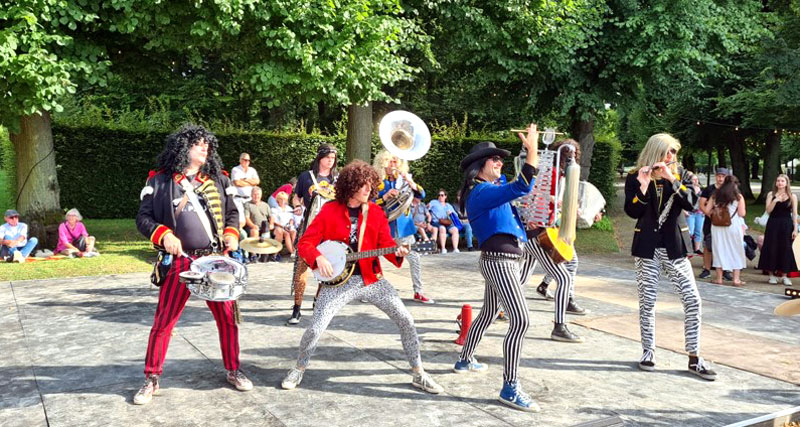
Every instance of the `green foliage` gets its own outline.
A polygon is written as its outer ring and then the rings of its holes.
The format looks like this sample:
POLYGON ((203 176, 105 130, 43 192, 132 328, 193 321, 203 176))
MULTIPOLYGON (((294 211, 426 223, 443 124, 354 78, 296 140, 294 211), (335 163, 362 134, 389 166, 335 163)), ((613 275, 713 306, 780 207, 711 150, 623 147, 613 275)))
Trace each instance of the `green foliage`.
POLYGON ((609 231, 613 232, 613 224, 608 217, 604 215, 601 219, 601 220, 594 223, 591 228, 603 231, 609 231))
MULTIPOLYGON (((129 218, 136 215, 139 204, 139 196, 149 170, 154 168, 156 156, 162 149, 167 132, 129 131, 96 127, 74 127, 55 125, 53 130, 60 180, 62 206, 79 208, 86 218, 129 218)), ((293 135, 264 132, 221 132, 216 134, 220 142, 220 155, 227 170, 238 164, 238 155, 245 151, 250 153, 253 163, 261 178, 261 186, 265 193, 270 193, 293 177, 308 169, 321 142, 332 143, 344 152, 345 140, 340 137, 328 137, 317 135, 293 135)), ((462 178, 458 164, 473 145, 483 139, 468 138, 454 139, 435 139, 427 155, 411 164, 411 171, 416 179, 428 192, 428 199, 439 187, 447 189, 453 203, 462 178)), ((499 146, 515 153, 519 151, 519 142, 509 139, 493 141, 499 146)), ((504 173, 513 174, 513 164, 506 162, 504 173)), ((381 149, 380 142, 373 139, 373 154, 381 149)))
POLYGON ((620 158, 621 145, 617 142, 611 142, 598 139, 595 143, 592 159, 592 167, 588 179, 588 181, 595 185, 606 200, 608 206, 612 204, 616 195, 615 185, 617 173, 617 168, 620 158))

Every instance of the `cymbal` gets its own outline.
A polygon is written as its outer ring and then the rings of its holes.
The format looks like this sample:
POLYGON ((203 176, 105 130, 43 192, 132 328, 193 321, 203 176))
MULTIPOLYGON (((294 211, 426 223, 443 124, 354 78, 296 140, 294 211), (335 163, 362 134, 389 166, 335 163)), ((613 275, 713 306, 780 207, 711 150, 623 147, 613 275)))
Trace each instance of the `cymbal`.
POLYGON ((777 306, 774 311, 774 314, 781 316, 791 316, 800 314, 800 299, 792 299, 794 300, 787 301, 777 306))
POLYGON ((252 238, 247 238, 240 242, 240 247, 248 252, 256 254, 274 254, 280 252, 283 247, 281 243, 276 240, 267 238, 262 240, 258 237, 250 237, 252 238))

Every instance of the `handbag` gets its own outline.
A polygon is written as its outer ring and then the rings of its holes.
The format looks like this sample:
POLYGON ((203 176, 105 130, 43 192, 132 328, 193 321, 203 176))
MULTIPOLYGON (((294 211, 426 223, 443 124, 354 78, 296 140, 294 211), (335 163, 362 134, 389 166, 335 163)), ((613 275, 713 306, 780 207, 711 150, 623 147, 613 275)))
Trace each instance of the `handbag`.
POLYGON ((719 226, 726 227, 731 225, 731 218, 727 206, 720 206, 716 205, 712 208, 711 217, 711 221, 713 226, 719 226))
POLYGON ((438 220, 438 221, 440 225, 447 227, 451 226, 453 223, 452 219, 448 218, 442 218, 438 220))
POLYGON ((452 225, 456 227, 458 231, 462 231, 463 225, 458 216, 456 213, 451 213, 450 216, 451 221, 452 225))

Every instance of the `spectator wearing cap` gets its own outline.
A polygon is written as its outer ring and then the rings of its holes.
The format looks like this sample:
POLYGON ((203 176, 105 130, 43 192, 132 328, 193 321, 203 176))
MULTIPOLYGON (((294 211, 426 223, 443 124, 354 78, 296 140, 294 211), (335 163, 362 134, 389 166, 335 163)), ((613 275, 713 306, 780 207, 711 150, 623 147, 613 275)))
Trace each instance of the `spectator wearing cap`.
POLYGON ((55 251, 57 254, 66 255, 72 257, 81 257, 85 256, 90 257, 100 255, 95 250, 95 237, 89 235, 85 226, 82 222, 82 216, 76 207, 68 211, 65 216, 65 221, 59 225, 59 240, 55 251))
POLYGON ((36 237, 28 238, 28 225, 19 221, 19 213, 13 209, 9 209, 4 213, 5 224, 0 225, 0 237, 2 240, 0 250, 0 256, 8 262, 14 262, 23 263, 39 242, 36 237))
MULTIPOLYGON (((703 224, 703 269, 701 273, 698 277, 701 279, 709 278, 711 274, 710 271, 713 259, 712 250, 711 223, 710 217, 707 217, 703 224)), ((698 206, 703 207, 714 194, 723 184, 727 176, 731 175, 730 170, 723 167, 716 168, 715 179, 715 183, 705 188, 700 194, 700 198, 698 202, 698 206)), ((725 280, 732 280, 730 273, 725 271, 725 280)))

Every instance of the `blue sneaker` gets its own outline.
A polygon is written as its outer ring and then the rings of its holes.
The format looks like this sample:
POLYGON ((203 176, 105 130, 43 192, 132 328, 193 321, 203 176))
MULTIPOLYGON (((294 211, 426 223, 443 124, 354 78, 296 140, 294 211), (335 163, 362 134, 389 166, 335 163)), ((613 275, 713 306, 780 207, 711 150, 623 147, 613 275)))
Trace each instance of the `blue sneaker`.
POLYGON ((479 363, 474 357, 469 360, 458 360, 454 366, 453 371, 457 373, 478 372, 486 371, 488 368, 488 364, 479 363))
POLYGON ((519 380, 512 383, 505 382, 500 393, 499 399, 502 403, 520 410, 532 412, 539 412, 540 408, 536 402, 526 393, 524 392, 519 384, 519 380))

